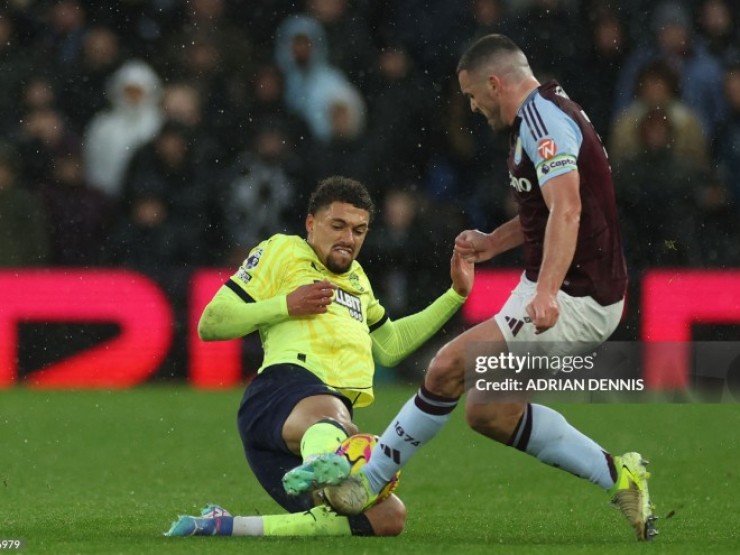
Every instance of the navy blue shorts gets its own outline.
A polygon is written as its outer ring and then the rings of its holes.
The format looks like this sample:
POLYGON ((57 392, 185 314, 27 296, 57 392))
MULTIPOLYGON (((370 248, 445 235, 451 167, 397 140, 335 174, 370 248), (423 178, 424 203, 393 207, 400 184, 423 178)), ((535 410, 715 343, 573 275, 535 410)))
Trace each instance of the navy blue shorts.
POLYGON ((305 398, 318 395, 333 395, 343 401, 352 415, 352 406, 347 398, 326 386, 317 376, 302 367, 286 363, 268 367, 255 377, 246 389, 239 408, 237 422, 248 464, 260 483, 270 496, 284 508, 290 512, 299 512, 308 510, 315 505, 310 494, 300 496, 287 496, 282 485, 282 476, 289 470, 302 463, 302 459, 289 450, 282 437, 282 429, 286 420, 298 402, 305 398))

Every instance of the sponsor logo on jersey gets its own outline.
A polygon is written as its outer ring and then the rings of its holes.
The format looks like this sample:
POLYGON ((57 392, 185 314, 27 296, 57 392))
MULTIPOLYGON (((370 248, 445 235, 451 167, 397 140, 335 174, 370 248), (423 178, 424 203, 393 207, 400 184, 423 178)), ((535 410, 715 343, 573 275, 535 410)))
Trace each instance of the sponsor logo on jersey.
POLYGON ((333 302, 347 308, 351 317, 361 322, 363 321, 362 306, 360 298, 347 292, 340 288, 337 288, 335 294, 333 302))
POLYGON ((577 166, 577 162, 575 158, 570 156, 565 157, 561 157, 541 163, 538 169, 538 176, 543 176, 548 174, 552 171, 561 168, 571 168, 575 169, 577 166))
POLYGON ((539 141, 537 148, 539 154, 543 159, 547 160, 553 158, 557 152, 557 146, 554 140, 549 138, 546 138, 539 141))
POLYGON ((237 272, 236 277, 244 283, 247 284, 251 281, 252 277, 246 270, 246 269, 242 267, 241 266, 237 272))
POLYGON ((245 262, 244 267, 247 269, 251 269, 255 268, 258 264, 261 257, 263 253, 263 248, 257 248, 249 255, 245 262))
POLYGON ((529 179, 522 177, 523 178, 518 178, 514 176, 510 172, 510 186, 518 192, 530 192, 532 189, 532 185, 529 179))

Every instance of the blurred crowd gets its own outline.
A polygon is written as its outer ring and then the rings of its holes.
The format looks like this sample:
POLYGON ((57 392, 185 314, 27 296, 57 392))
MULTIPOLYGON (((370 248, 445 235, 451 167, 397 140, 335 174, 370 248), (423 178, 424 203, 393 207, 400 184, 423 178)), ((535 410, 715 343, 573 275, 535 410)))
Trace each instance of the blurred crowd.
MULTIPOLYGON (((362 256, 391 315, 416 309, 448 282, 446 267, 454 234, 465 228, 491 229, 513 215, 506 166, 507 138, 491 133, 482 117, 472 114, 457 87, 454 64, 471 39, 494 31, 509 35, 525 50, 540 82, 554 78, 581 104, 603 138, 613 164, 628 260, 633 277, 651 266, 740 266, 740 4, 733 0, 459 0, 37 0, 5 0, 0 15, 0 266, 124 266, 148 273, 176 298, 183 295, 189 272, 202 266, 235 266, 255 243, 276 232, 302 233, 307 196, 320 178, 339 173, 367 183, 380 210, 362 256)), ((516 265, 516 253, 493 264, 516 265)))

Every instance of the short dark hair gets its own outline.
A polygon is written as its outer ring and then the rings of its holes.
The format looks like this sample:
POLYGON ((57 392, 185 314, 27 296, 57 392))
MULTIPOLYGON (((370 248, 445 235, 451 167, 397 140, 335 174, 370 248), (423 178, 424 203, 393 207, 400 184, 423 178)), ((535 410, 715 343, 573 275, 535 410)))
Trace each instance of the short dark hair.
POLYGON ((457 66, 456 72, 467 71, 473 71, 477 69, 492 56, 502 51, 514 53, 520 53, 523 51, 508 37, 501 34, 490 34, 482 37, 473 43, 461 56, 457 66))
POLYGON ((318 186, 314 192, 310 196, 308 207, 308 213, 314 215, 321 209, 328 206, 334 202, 341 202, 350 204, 358 208, 368 211, 371 222, 375 213, 375 206, 367 189, 363 184, 356 180, 341 176, 331 176, 319 182, 318 186))

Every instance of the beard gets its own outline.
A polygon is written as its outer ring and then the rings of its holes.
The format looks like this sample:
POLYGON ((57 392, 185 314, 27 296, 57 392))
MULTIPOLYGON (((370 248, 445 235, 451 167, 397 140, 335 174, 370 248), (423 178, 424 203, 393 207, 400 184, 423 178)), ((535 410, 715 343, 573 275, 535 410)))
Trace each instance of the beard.
POLYGON ((330 253, 327 257, 325 264, 326 268, 332 272, 336 274, 342 274, 348 271, 350 268, 354 259, 352 258, 347 262, 341 260, 341 261, 336 258, 330 253))
POLYGON ((488 126, 494 131, 498 132, 506 130, 509 126, 504 120, 502 109, 500 104, 493 104, 488 110, 481 110, 481 114, 486 118, 488 126))

